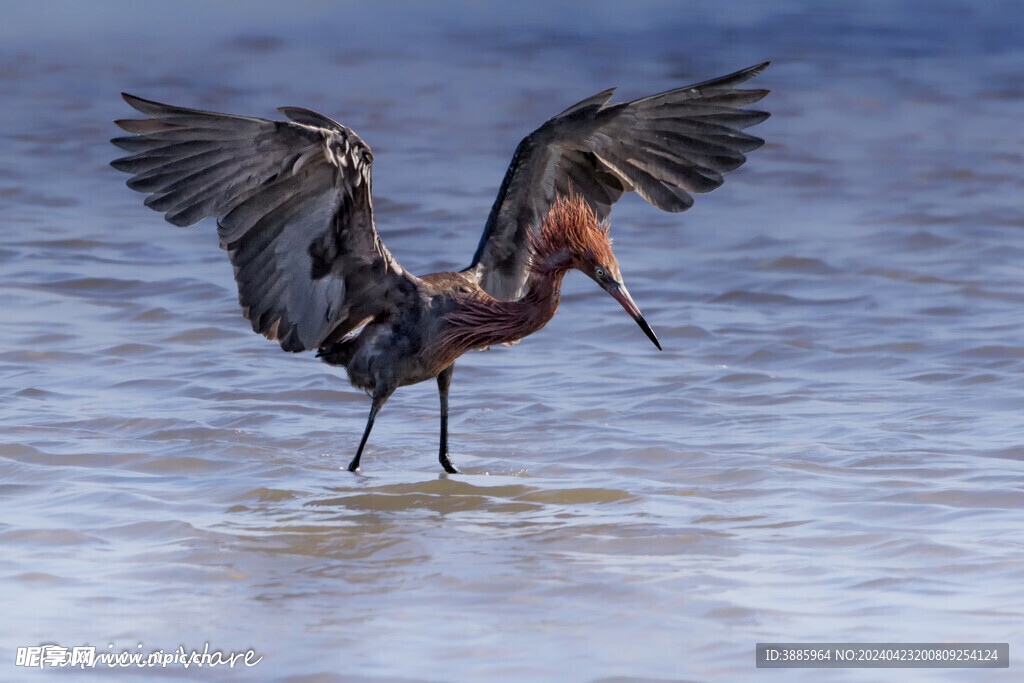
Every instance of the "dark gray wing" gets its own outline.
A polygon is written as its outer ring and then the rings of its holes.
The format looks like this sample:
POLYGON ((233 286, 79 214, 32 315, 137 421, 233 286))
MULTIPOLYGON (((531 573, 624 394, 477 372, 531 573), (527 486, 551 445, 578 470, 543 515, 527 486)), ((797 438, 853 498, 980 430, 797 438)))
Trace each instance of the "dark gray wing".
POLYGON ((280 342, 285 351, 298 351, 320 347, 392 307, 407 303, 419 282, 400 267, 381 241, 374 225, 371 198, 371 150, 350 129, 314 112, 297 108, 280 108, 291 122, 211 113, 164 105, 124 94, 125 101, 150 119, 116 121, 119 127, 136 135, 112 139, 115 145, 134 154, 111 162, 114 168, 134 175, 126 184, 134 190, 150 194, 144 204, 164 214, 167 221, 180 226, 190 225, 208 216, 216 216, 221 246, 227 250, 234 268, 242 307, 254 330, 280 342))
POLYGON ((549 120, 520 143, 509 166, 471 266, 486 291, 500 300, 517 298, 527 278, 529 259, 526 234, 538 226, 556 197, 571 192, 582 195, 602 221, 624 192, 635 191, 656 207, 671 212, 685 211, 694 203, 690 193, 707 193, 724 183, 722 175, 743 165, 746 153, 762 146, 763 140, 739 131, 768 119, 769 113, 741 109, 767 96, 769 90, 735 90, 737 86, 764 71, 768 62, 729 75, 626 103, 607 104, 614 90, 607 90, 582 101, 549 120))

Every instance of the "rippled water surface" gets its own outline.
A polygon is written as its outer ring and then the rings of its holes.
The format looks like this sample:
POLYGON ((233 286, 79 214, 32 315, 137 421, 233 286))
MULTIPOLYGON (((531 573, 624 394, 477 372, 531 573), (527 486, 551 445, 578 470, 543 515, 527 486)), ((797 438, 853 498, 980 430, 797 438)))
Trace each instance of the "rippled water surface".
MULTIPOLYGON (((1024 181, 1024 19, 1017 3, 621 3, 566 5, 536 2, 498 10, 475 2, 428 9, 413 4, 45 4, 6 8, 0 43, 0 510, 1 678, 24 680, 12 663, 16 646, 50 643, 108 648, 256 650, 265 659, 242 677, 342 680, 823 679, 820 671, 755 671, 756 641, 1009 641, 1013 668, 978 672, 907 671, 899 680, 1019 680, 1024 638, 1024 181), (731 71, 766 59, 775 64, 758 79, 773 117, 756 129, 769 143, 687 214, 666 215, 630 196, 612 211, 613 234, 625 278, 666 349, 658 353, 616 304, 580 275, 569 278, 561 311, 548 327, 515 347, 468 355, 458 363, 452 393, 452 456, 466 473, 444 478, 436 462, 437 398, 433 383, 399 390, 380 414, 359 477, 341 470, 358 443, 369 401, 311 355, 289 355, 253 333, 239 312, 229 264, 208 222, 186 231, 168 226, 111 168, 113 119, 131 115, 118 91, 208 109, 268 116, 280 105, 311 106, 351 126, 374 147, 377 220, 386 244, 416 273, 466 266, 512 151, 522 135, 571 103, 614 84, 629 99, 731 71)), ((831 680, 878 680, 877 672, 837 671, 831 680)))

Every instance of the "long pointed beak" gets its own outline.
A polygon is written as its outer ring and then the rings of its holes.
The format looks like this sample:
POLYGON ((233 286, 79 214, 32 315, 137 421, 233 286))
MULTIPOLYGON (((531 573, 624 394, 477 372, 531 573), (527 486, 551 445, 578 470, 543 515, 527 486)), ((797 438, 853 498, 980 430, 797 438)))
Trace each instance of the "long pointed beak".
POLYGON ((663 350, 654 332, 648 324, 638 307, 630 295, 624 284, 612 282, 605 287, 606 291, 615 299, 638 324, 647 336, 659 350, 663 350))

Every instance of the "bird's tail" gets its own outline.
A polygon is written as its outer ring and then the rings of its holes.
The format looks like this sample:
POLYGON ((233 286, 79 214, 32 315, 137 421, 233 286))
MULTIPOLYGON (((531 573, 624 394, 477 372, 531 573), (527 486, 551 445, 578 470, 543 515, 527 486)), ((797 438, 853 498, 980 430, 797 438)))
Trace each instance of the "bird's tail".
POLYGON ((354 351, 354 338, 348 338, 335 342, 331 343, 317 350, 317 357, 322 359, 326 363, 337 366, 347 366, 351 358, 354 351))

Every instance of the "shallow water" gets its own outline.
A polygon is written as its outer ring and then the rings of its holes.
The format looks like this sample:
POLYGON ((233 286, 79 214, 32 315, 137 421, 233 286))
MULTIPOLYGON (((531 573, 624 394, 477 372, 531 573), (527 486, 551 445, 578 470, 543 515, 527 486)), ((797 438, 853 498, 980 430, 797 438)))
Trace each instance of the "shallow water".
MULTIPOLYGON (((861 3, 823 12, 819 3, 665 4, 643 6, 518 4, 515 11, 468 3, 432 11, 405 4, 335 8, 332 3, 155 7, 50 3, 12 9, 0 36, 0 290, 6 315, 0 355, 1 649, 46 642, 107 648, 256 650, 265 659, 245 676, 359 680, 822 679, 822 671, 755 672, 757 641, 1009 641, 1014 668, 969 673, 970 681, 1014 680, 1024 637, 1024 317, 1022 12, 1014 3, 861 3), (452 456, 466 474, 442 477, 436 461, 437 399, 433 383, 399 390, 380 414, 359 477, 340 470, 358 445, 369 401, 311 355, 289 355, 253 333, 239 314, 230 268, 209 224, 182 231, 162 222, 109 166, 114 119, 131 115, 118 90, 183 105, 268 116, 281 104, 313 107, 353 127, 374 149, 377 220, 384 239, 401 263, 417 274, 466 265, 517 140, 553 113, 612 84, 629 99, 769 60, 776 62, 756 83, 775 91, 763 104, 774 116, 754 131, 769 143, 686 215, 663 215, 632 196, 616 206, 611 218, 623 274, 666 350, 658 353, 612 300, 579 275, 569 278, 561 311, 548 327, 513 348, 471 354, 458 362, 452 394, 452 456)), ((955 671, 900 671, 900 680, 965 680, 955 671)), ((829 671, 831 680, 878 680, 877 671, 829 671)), ((4 664, 0 678, 22 680, 24 672, 4 664)))

